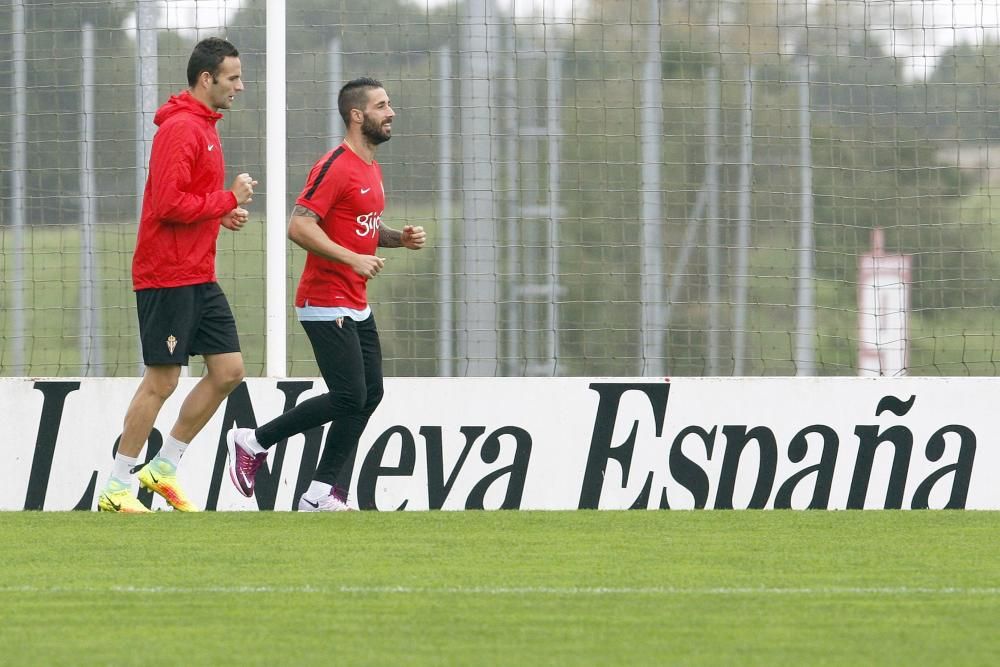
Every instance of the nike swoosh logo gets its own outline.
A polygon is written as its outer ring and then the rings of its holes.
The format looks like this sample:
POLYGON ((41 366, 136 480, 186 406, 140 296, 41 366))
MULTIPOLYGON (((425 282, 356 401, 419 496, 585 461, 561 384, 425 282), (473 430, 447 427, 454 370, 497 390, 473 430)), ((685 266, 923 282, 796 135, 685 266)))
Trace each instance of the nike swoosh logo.
POLYGON ((244 471, 238 469, 238 473, 242 480, 245 487, 249 488, 253 487, 249 479, 246 475, 244 471))
POLYGON ((118 504, 114 503, 114 502, 109 496, 105 496, 108 502, 115 511, 119 511, 121 506, 118 504))
POLYGON ((302 500, 307 504, 313 507, 318 509, 318 502, 314 503, 303 497, 302 500))
POLYGON ((214 149, 215 145, 213 144, 209 144, 208 147, 208 151, 212 151, 214 149))
POLYGON ((371 189, 370 187, 368 188, 361 188, 360 192, 363 194, 363 195, 368 193, 371 189))
POLYGON ((159 481, 151 469, 150 473, 150 477, 152 480, 154 484, 158 483, 159 481))

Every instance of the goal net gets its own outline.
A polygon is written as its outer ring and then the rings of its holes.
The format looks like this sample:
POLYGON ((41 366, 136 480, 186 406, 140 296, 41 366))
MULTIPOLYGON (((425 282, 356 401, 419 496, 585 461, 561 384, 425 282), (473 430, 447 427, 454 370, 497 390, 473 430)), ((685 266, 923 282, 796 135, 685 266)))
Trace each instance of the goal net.
MULTIPOLYGON (((993 1, 823 0, 290 0, 286 4, 287 174, 269 174, 265 158, 266 11, 263 0, 12 1, 0 7, 0 209, 0 374, 10 376, 134 375, 141 372, 130 265, 156 107, 185 86, 186 59, 198 38, 222 35, 239 47, 247 88, 219 125, 229 174, 247 171, 261 180, 246 230, 219 234, 218 274, 236 314, 249 375, 265 374, 265 224, 285 225, 264 215, 269 179, 285 178, 288 212, 312 164, 343 136, 335 95, 344 81, 363 75, 383 80, 397 114, 393 139, 379 148, 387 196, 385 224, 425 226, 429 245, 421 253, 386 249, 387 269, 368 288, 381 330, 386 375, 993 375, 997 369, 1000 236, 994 237, 992 192, 1000 157, 992 143, 1000 130, 1000 17, 993 1)), ((288 305, 287 373, 315 375, 311 350, 288 305)), ((288 243, 286 289, 293 294, 304 252, 288 243)))

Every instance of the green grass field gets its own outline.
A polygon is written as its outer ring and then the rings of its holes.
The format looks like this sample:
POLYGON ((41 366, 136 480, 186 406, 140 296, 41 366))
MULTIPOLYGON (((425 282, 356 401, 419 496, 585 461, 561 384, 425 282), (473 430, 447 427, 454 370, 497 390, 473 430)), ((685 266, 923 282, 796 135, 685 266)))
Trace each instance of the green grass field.
POLYGON ((306 514, 288 513, 222 513, 128 516, 87 513, 0 513, 0 663, 11 665, 238 664, 288 665, 559 664, 844 664, 992 664, 1000 653, 996 628, 1000 618, 1000 513, 974 512, 466 512, 306 514))

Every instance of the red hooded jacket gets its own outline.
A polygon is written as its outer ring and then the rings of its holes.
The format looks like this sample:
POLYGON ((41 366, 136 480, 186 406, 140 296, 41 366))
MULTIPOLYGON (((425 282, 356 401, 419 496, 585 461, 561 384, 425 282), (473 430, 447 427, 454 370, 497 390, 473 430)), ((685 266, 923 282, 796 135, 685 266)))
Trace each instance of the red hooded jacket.
POLYGON ((213 111, 186 91, 170 98, 156 113, 153 121, 158 127, 153 142, 137 240, 132 266, 133 286, 135 290, 192 285, 216 281, 215 264, 216 244, 222 217, 238 206, 236 196, 224 187, 225 172, 223 152, 215 124, 223 116, 213 111))

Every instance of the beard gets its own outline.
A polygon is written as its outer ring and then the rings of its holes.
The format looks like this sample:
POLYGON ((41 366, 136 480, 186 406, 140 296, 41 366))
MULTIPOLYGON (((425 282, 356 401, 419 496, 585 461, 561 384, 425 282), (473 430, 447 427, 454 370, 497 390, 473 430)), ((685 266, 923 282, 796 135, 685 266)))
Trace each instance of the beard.
POLYGON ((361 128, 362 134, 374 145, 378 145, 387 141, 391 138, 391 130, 384 130, 382 124, 376 122, 367 115, 365 115, 361 128))

